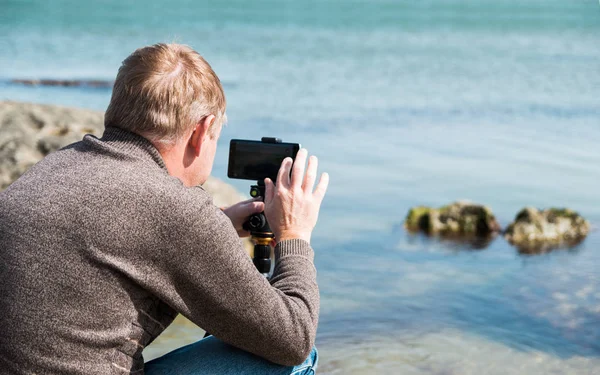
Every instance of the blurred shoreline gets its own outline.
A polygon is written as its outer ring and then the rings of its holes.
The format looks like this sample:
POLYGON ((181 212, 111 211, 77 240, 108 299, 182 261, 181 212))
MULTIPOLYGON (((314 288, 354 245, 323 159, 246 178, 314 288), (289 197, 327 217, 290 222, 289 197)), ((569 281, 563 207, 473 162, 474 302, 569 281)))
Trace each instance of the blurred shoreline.
MULTIPOLYGON (((63 106, 11 101, 0 101, 0 167, 0 189, 4 189, 30 167, 46 155, 71 143, 81 140, 85 134, 92 134, 100 138, 104 129, 103 120, 104 116, 103 112, 85 109, 68 107, 63 106)), ((218 179, 211 177, 203 187, 213 195, 214 203, 219 207, 231 205, 244 199, 243 195, 230 185, 218 179)))

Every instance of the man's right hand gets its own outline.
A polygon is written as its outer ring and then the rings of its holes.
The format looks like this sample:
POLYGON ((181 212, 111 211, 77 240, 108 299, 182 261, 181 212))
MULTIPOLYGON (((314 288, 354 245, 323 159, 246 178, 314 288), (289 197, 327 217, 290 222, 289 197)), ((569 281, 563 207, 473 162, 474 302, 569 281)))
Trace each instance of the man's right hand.
POLYGON ((301 239, 310 243, 311 234, 317 222, 320 206, 327 189, 329 178, 327 173, 322 174, 318 184, 313 192, 316 177, 318 160, 315 156, 310 156, 305 174, 305 165, 307 157, 307 149, 300 149, 297 154, 295 162, 289 157, 283 160, 278 175, 276 185, 269 179, 264 179, 266 187, 264 201, 265 205, 264 212, 277 241, 278 242, 291 239, 301 239))

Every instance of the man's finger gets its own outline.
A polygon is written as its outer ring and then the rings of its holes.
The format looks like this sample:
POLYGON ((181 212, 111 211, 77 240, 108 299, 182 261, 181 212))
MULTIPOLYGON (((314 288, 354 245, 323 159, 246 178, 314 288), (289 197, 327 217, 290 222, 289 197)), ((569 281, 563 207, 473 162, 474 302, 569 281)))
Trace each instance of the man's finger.
POLYGON ((290 172, 293 162, 293 161, 290 157, 286 157, 282 162, 281 166, 278 173, 277 182, 277 186, 285 186, 285 187, 289 186, 290 182, 290 172))
POLYGON ((307 155, 307 150, 303 148, 298 151, 295 159, 292 170, 291 182, 292 186, 301 186, 304 173, 307 155))
POLYGON ((321 201, 325 195, 328 185, 329 181, 329 177, 328 173, 323 173, 315 190, 314 194, 320 202, 321 201))
POLYGON ((238 229, 237 232, 239 237, 241 238, 245 238, 250 236, 251 234, 250 232, 243 229, 238 229))
POLYGON ((261 201, 254 201, 256 202, 251 202, 243 206, 243 211, 244 215, 242 216, 246 217, 256 213, 260 213, 260 212, 264 211, 264 203, 261 201))
POLYGON ((318 164, 318 159, 314 155, 309 158, 305 176, 302 188, 305 192, 311 193, 313 189, 316 177, 317 168, 318 164))
POLYGON ((274 190, 274 186, 272 180, 269 178, 265 178, 264 183, 265 181, 265 193, 264 202, 266 203, 270 202, 273 198, 274 190))
POLYGON ((259 197, 253 197, 255 198, 251 198, 244 201, 239 202, 238 204, 247 204, 257 201, 261 201, 261 198, 259 197))

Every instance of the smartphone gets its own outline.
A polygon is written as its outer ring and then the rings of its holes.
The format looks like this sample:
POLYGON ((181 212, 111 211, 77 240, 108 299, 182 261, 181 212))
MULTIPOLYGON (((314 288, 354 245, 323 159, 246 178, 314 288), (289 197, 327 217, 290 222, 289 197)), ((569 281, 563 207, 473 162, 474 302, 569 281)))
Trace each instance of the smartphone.
POLYGON ((297 153, 301 146, 297 143, 288 143, 278 142, 273 138, 263 138, 263 141, 233 139, 230 143, 228 173, 228 178, 262 181, 267 177, 275 182, 282 162, 287 156, 295 159, 297 153))

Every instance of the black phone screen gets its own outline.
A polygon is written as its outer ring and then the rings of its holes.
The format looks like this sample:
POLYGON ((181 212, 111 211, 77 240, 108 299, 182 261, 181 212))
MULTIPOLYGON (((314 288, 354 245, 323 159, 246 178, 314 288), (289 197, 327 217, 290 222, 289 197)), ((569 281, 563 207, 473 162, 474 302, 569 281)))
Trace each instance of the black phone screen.
POLYGON ((283 159, 287 157, 294 159, 300 147, 298 143, 267 143, 259 141, 243 140, 233 139, 230 143, 230 147, 228 171, 228 177, 231 178, 261 181, 268 177, 275 182, 283 159))

